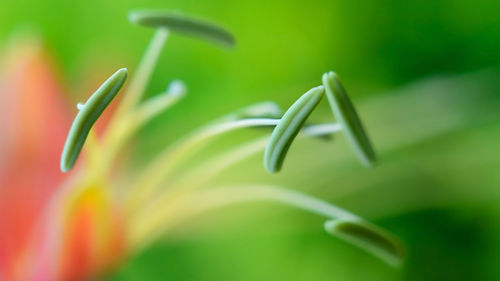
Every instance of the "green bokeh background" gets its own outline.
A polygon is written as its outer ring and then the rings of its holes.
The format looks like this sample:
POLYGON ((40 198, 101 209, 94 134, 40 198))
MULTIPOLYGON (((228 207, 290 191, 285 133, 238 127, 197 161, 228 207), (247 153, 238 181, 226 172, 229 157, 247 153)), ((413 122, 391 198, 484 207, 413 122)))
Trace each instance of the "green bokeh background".
MULTIPOLYGON (((161 92, 171 79, 181 79, 188 85, 188 95, 178 106, 158 117, 141 132, 134 149, 134 169, 145 164, 164 146, 205 122, 244 105, 264 100, 274 100, 285 108, 309 88, 319 85, 322 72, 333 70, 340 74, 380 152, 380 165, 368 171, 360 166, 341 137, 329 143, 306 139, 293 147, 283 173, 273 177, 264 173, 259 155, 225 172, 213 183, 252 182, 272 182, 304 191, 340 205, 383 226, 400 237, 408 247, 408 259, 401 269, 393 269, 353 246, 327 235, 322 228, 323 219, 284 207, 261 203, 231 207, 205 215, 172 232, 147 249, 126 261, 109 280, 460 280, 500 280, 500 207, 500 70, 500 38, 499 1, 483 0, 408 1, 280 0, 231 1, 227 0, 141 1, 136 0, 108 1, 1 0, 0 5, 0 42, 4 45, 13 33, 28 29, 40 34, 59 68, 71 101, 83 100, 107 73, 124 66, 134 71, 153 31, 130 24, 126 19, 127 11, 136 8, 177 10, 222 24, 234 33, 238 42, 235 49, 226 50, 195 39, 171 35, 148 89, 149 96, 161 92)), ((193 164, 247 138, 264 133, 259 131, 239 134, 216 145, 193 164)), ((324 103, 312 119, 325 121, 331 119, 324 103)))

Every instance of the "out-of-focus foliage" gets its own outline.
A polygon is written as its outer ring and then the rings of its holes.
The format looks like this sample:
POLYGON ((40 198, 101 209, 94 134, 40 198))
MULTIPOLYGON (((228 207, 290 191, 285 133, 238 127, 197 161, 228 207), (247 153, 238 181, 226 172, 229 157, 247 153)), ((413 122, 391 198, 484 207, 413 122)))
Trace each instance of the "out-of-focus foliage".
MULTIPOLYGON (((290 154, 283 172, 275 176, 265 174, 260 155, 225 172, 214 184, 250 181, 276 182, 309 192, 336 203, 376 222, 401 237, 408 247, 408 259, 401 269, 395 270, 344 242, 332 239, 322 229, 322 220, 287 208, 266 204, 252 204, 227 208, 204 216, 173 230, 167 238, 127 261, 110 280, 446 280, 499 280, 500 274, 497 264, 500 259, 500 147, 500 85, 500 38, 499 1, 430 1, 350 1, 344 0, 274 1, 179 1, 128 0, 120 1, 22 1, 2 0, 0 4, 0 46, 5 46, 13 33, 26 30, 39 34, 61 67, 60 75, 68 79, 71 99, 80 100, 102 79, 101 74, 125 66, 133 72, 152 34, 151 30, 132 25, 126 20, 127 11, 136 8, 173 9, 221 23, 235 34, 238 42, 234 50, 221 50, 206 43, 176 35, 170 38, 149 90, 150 95, 162 92, 170 79, 179 78, 187 83, 188 97, 177 106, 157 119, 141 133, 135 153, 136 166, 145 163, 167 143, 206 121, 251 102, 275 100, 286 108, 309 88, 319 85, 321 74, 331 69, 340 74, 380 154, 380 164, 373 169, 363 169, 343 139, 335 137, 333 143, 310 140, 300 141, 290 154)), ((221 142, 192 163, 222 151, 225 146, 263 133, 250 131, 221 142)), ((329 120, 328 108, 320 106, 312 119, 329 120)))

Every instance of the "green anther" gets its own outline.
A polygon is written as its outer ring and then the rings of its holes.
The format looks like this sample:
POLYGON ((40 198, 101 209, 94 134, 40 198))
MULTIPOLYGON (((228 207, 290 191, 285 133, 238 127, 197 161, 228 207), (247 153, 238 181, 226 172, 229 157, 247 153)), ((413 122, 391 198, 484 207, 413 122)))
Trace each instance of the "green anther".
POLYGON ((354 148, 360 160, 366 166, 372 166, 376 161, 376 156, 373 148, 352 103, 349 98, 337 75, 333 71, 323 74, 322 81, 326 91, 326 95, 335 117, 342 126, 345 134, 351 144, 354 148))
POLYGON ((226 46, 231 47, 235 45, 235 40, 231 33, 224 29, 211 23, 205 22, 197 19, 189 18, 179 14, 154 11, 134 11, 129 14, 129 20, 133 23, 149 27, 158 28, 166 28, 172 31, 182 33, 193 36, 199 37, 222 44, 226 46))
POLYGON ((336 219, 327 221, 324 226, 326 231, 330 234, 337 236, 363 249, 380 258, 392 266, 397 266, 401 264, 405 256, 405 252, 403 247, 400 242, 384 231, 366 222, 353 220, 336 219))
POLYGON ((264 167, 271 173, 277 172, 281 169, 286 153, 308 117, 320 101, 324 93, 324 86, 319 86, 314 88, 313 88, 304 94, 289 108, 271 134, 270 140, 266 148, 264 158, 264 167))
POLYGON ((126 68, 122 68, 116 72, 102 84, 94 94, 89 98, 85 104, 79 106, 79 111, 69 131, 61 157, 60 167, 63 172, 69 171, 74 165, 79 155, 92 126, 96 121, 116 95, 123 85, 127 77, 128 72, 126 68))

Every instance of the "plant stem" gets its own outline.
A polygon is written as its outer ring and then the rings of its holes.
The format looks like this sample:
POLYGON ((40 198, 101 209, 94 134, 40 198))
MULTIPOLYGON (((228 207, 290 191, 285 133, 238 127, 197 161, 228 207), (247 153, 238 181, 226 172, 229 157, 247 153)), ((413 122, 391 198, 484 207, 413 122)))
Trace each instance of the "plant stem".
MULTIPOLYGON (((111 147, 115 138, 114 134, 119 134, 120 130, 123 125, 121 123, 125 122, 127 118, 123 118, 142 98, 146 89, 152 73, 155 67, 164 45, 168 37, 169 33, 167 29, 159 28, 155 33, 135 73, 132 78, 127 90, 119 104, 109 124, 107 133, 104 139, 104 152, 111 147)), ((113 159, 113 154, 109 156, 113 159)))
POLYGON ((144 93, 153 71, 170 32, 166 29, 161 28, 156 31, 132 80, 126 95, 124 97, 120 104, 115 116, 119 120, 122 114, 127 112, 140 101, 144 93))
MULTIPOLYGON (((167 177, 172 174, 176 165, 182 160, 194 154, 205 146, 209 144, 211 138, 242 128, 266 126, 275 126, 279 123, 280 119, 264 118, 251 118, 249 119, 235 120, 209 125, 201 128, 185 138, 180 140, 176 145, 168 148, 157 157, 138 177, 136 182, 132 185, 129 193, 126 199, 126 204, 129 211, 133 212, 154 194, 156 190, 167 177)), ((320 135, 326 131, 324 127, 322 130, 309 129, 312 136, 320 135)), ((340 127, 336 125, 330 125, 331 133, 338 131, 340 127)))
MULTIPOLYGON (((228 168, 242 161, 263 150, 266 146, 269 140, 269 135, 243 144, 213 159, 207 161, 185 173, 180 180, 175 181, 164 191, 156 196, 155 195, 154 201, 147 205, 146 210, 147 208, 156 204, 160 204, 169 197, 175 195, 180 192, 188 192, 203 187, 203 184, 215 176, 219 174, 228 168)), ((308 131, 311 135, 318 136, 330 134, 340 130, 340 127, 336 124, 322 124, 318 125, 312 125, 308 127, 308 131)))
POLYGON ((162 93, 142 103, 126 114, 124 116, 120 122, 116 124, 116 126, 112 128, 113 132, 111 133, 107 143, 107 149, 102 153, 105 153, 102 159, 104 170, 108 170, 112 164, 119 152, 131 137, 143 126, 149 121, 160 113, 174 105, 181 99, 184 93, 183 89, 178 92, 175 88, 174 90, 162 93))
POLYGON ((203 127, 195 131, 172 146, 168 147, 143 170, 131 187, 125 203, 129 211, 133 212, 153 194, 158 186, 172 173, 177 163, 183 159, 188 157, 194 154, 210 143, 211 138, 242 128, 262 126, 275 126, 280 120, 276 119, 258 118, 260 119, 251 119, 235 120, 212 124, 203 127))
POLYGON ((186 194, 181 197, 169 198, 157 209, 153 212, 144 213, 144 215, 131 221, 130 243, 135 250, 141 249, 154 239, 156 235, 161 235, 167 229, 172 229, 172 226, 183 222, 192 217, 220 207, 241 203, 256 201, 268 201, 280 203, 304 210, 324 217, 328 219, 362 220, 361 218, 343 209, 325 201, 310 196, 299 192, 290 190, 282 187, 261 185, 247 185, 236 187, 224 187, 212 188, 194 193, 186 194))
POLYGON ((331 123, 329 124, 323 124, 313 125, 307 126, 302 129, 302 133, 303 133, 310 136, 317 136, 326 135, 331 133, 340 131, 342 128, 341 124, 337 123, 331 123))

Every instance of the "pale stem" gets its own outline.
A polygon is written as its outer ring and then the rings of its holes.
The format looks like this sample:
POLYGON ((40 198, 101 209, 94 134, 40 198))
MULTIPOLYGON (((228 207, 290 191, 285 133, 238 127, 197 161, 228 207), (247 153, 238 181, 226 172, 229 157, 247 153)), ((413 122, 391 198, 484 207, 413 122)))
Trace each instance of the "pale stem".
POLYGON ((98 139, 96 134, 95 129, 91 129, 87 137, 86 141, 85 150, 87 158, 85 164, 90 171, 96 175, 100 174, 102 171, 102 164, 100 158, 102 151, 102 147, 100 147, 98 139))
POLYGON ((327 135, 331 133, 340 131, 342 128, 341 124, 337 123, 332 123, 328 124, 324 124, 312 125, 304 127, 301 131, 303 133, 310 136, 316 136, 327 135))
POLYGON ((148 204, 144 204, 140 206, 132 213, 129 214, 133 218, 142 216, 152 212, 156 212, 157 209, 161 209, 164 202, 169 200, 169 198, 179 198, 201 187, 208 180, 226 169, 264 149, 270 137, 266 136, 244 144, 200 165, 192 171, 185 174, 181 179, 174 182, 173 184, 163 187, 162 191, 152 198, 148 204))
MULTIPOLYGON (((115 127, 118 123, 123 122, 123 116, 140 101, 144 93, 153 71, 155 67, 164 45, 168 37, 169 33, 167 29, 161 28, 157 29, 146 51, 143 58, 136 71, 127 90, 117 108, 109 124, 109 128, 115 127)), ((103 143, 107 144, 108 140, 103 143)), ((104 139, 107 140, 108 136, 104 139)))
POLYGON ((208 189, 194 193, 188 194, 183 197, 169 198, 165 201, 161 208, 152 213, 145 214, 141 217, 131 221, 130 243, 134 250, 138 250, 147 245, 159 235, 164 234, 166 229, 172 230, 172 226, 174 226, 190 218, 195 215, 203 214, 207 211, 221 207, 241 203, 256 201, 268 201, 280 203, 304 210, 324 217, 328 219, 361 220, 361 218, 343 209, 325 201, 310 196, 299 192, 276 186, 264 185, 246 185, 238 187, 221 187, 208 189))
POLYGON ((210 143, 210 138, 242 128, 265 126, 273 126, 277 125, 280 119, 256 118, 254 119, 247 119, 227 121, 226 122, 208 125, 197 130, 179 141, 174 145, 165 149, 152 163, 148 165, 138 177, 131 187, 125 203, 129 210, 133 212, 146 201, 155 191, 158 186, 173 172, 176 165, 180 160, 194 154, 210 143))
POLYGON ((103 153, 102 159, 104 170, 106 170, 110 168, 114 160, 119 152, 131 137, 136 132, 149 121, 163 111, 164 111, 177 103, 184 96, 184 89, 176 88, 165 93, 162 93, 146 101, 126 114, 124 116, 121 121, 117 123, 114 127, 110 129, 106 145, 106 149, 103 153))
MULTIPOLYGON (((213 137, 238 129, 243 128, 265 126, 275 126, 279 123, 280 119, 263 118, 251 118, 249 119, 235 120, 204 127, 189 136, 184 140, 182 140, 175 146, 166 150, 148 167, 145 170, 138 178, 137 182, 131 187, 129 195, 126 199, 126 205, 130 212, 134 212, 146 201, 153 195, 159 186, 173 171, 178 161, 189 156, 194 154, 202 148, 209 144, 209 140, 213 137)), ((320 130, 310 129, 311 136, 317 136, 326 131, 324 129, 320 130)), ((328 133, 336 132, 342 128, 335 124, 329 128, 333 130, 328 133)))
POLYGON ((194 190, 201 186, 213 177, 219 174, 228 168, 264 150, 269 140, 269 136, 265 136, 248 142, 243 144, 201 164, 187 172, 182 178, 172 183, 169 188, 161 193, 157 198, 160 198, 164 196, 168 196, 169 193, 177 189, 190 190, 194 190))
MULTIPOLYGON (((167 198, 176 195, 176 192, 188 192, 202 187, 207 181, 216 176, 228 168, 262 151, 266 146, 269 140, 269 135, 244 144, 202 164, 188 172, 179 180, 175 181, 170 187, 156 196, 152 202, 145 207, 145 212, 147 212, 157 204, 161 204, 167 198)), ((301 133, 309 133, 310 135, 317 136, 327 135, 339 131, 341 127, 336 124, 321 124, 319 125, 311 125, 301 131, 301 133)))

